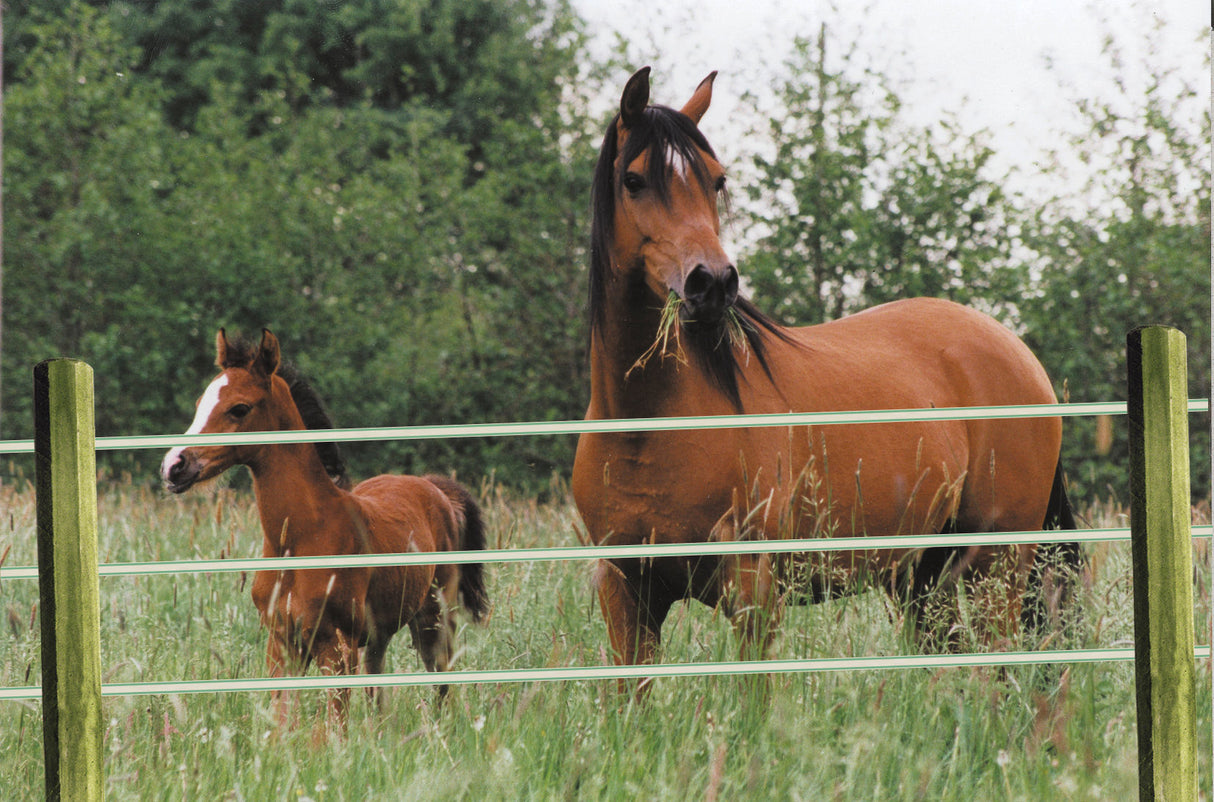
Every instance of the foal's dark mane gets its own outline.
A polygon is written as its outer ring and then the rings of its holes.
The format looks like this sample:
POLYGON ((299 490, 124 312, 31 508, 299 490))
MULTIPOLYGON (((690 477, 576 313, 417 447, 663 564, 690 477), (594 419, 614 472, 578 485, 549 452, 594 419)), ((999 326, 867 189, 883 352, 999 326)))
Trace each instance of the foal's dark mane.
MULTIPOLYGON (((714 192, 702 152, 716 158, 714 151, 690 117, 666 106, 652 105, 644 109, 638 122, 630 126, 622 154, 618 148, 617 126, 619 114, 613 119, 604 138, 592 183, 592 218, 589 290, 590 337, 601 336, 606 314, 606 283, 611 280, 610 250, 613 236, 615 202, 625 168, 644 152, 651 154, 647 164, 646 184, 664 200, 668 200, 670 177, 667 154, 676 154, 689 164, 705 193, 714 192)), ((730 339, 726 318, 713 323, 680 320, 682 340, 695 362, 738 411, 742 411, 738 381, 741 355, 730 339)), ((784 340, 789 339, 776 322, 764 314, 748 299, 739 297, 733 309, 747 342, 747 347, 770 377, 763 332, 784 340)), ((654 299, 655 306, 660 307, 666 299, 654 299)))
MULTIPOLYGON (((292 398, 307 429, 332 429, 335 425, 315 389, 301 372, 292 363, 280 362, 276 372, 287 384, 292 398)), ((344 459, 337 443, 321 442, 313 444, 327 473, 337 486, 348 489, 351 484, 344 459)), ((228 339, 226 358, 222 367, 249 367, 257 354, 259 346, 240 338, 228 339)))
MULTIPOLYGON (((303 375, 291 364, 285 363, 279 366, 278 374, 287 384, 306 428, 311 429, 332 429, 335 425, 316 391, 303 375)), ((351 486, 344 458, 337 443, 333 442, 319 442, 314 445, 325 469, 336 485, 347 490, 351 486)))

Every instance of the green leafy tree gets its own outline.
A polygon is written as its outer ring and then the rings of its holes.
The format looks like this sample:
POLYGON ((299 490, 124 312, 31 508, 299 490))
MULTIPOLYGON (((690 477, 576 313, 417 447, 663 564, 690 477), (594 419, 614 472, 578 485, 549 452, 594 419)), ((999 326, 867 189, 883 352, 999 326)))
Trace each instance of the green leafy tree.
POLYGON ((132 75, 136 54, 122 43, 103 16, 86 6, 73 4, 59 20, 36 15, 23 24, 31 43, 20 74, 6 92, 6 257, 3 366, 6 387, 4 437, 29 437, 32 427, 29 392, 29 370, 36 361, 57 355, 100 358, 98 388, 98 428, 107 434, 123 421, 138 420, 152 403, 131 380, 117 377, 140 376, 140 355, 158 337, 170 311, 159 306, 157 244, 168 223, 158 206, 166 175, 162 162, 175 139, 160 117, 157 90, 132 75))
MULTIPOLYGON (((151 52, 134 22, 202 16, 191 2, 116 7, 104 12, 82 3, 48 11, 21 29, 20 74, 9 91, 8 194, 20 217, 9 221, 4 358, 7 385, 17 387, 31 362, 56 354, 84 357, 97 370, 100 434, 179 431, 210 367, 213 335, 219 325, 253 334, 264 325, 277 331, 289 355, 313 377, 343 427, 576 418, 584 412, 584 234, 594 135, 578 66, 583 39, 577 17, 560 1, 547 5, 516 4, 510 13, 485 14, 466 30, 456 5, 436 3, 423 28, 430 49, 456 48, 430 64, 430 81, 446 93, 402 91, 389 103, 364 81, 368 63, 392 60, 381 37, 412 37, 408 3, 346 3, 320 14, 305 4, 248 4, 245 34, 200 37, 193 78, 176 77, 170 42, 151 52), (352 35, 366 49, 340 73, 363 90, 345 94, 313 77, 313 61, 289 58, 314 22, 364 21, 352 35)), ((493 473, 508 483, 542 487, 571 461, 572 441, 502 439, 404 442, 350 450, 356 473, 455 469, 468 478, 493 473)), ((28 397, 5 409, 5 436, 29 436, 28 397)), ((147 476, 156 455, 136 454, 106 458, 147 476)))
MULTIPOLYGON (((1053 169, 1071 174, 1081 168, 1087 175, 1076 192, 1060 195, 1026 215, 1024 242, 1035 253, 1030 262, 1036 279, 1020 305, 1026 329, 1025 337, 1049 369, 1059 389, 1074 401, 1108 401, 1126 399, 1125 336, 1135 326, 1158 323, 1177 327, 1187 335, 1190 397, 1206 397, 1210 387, 1210 188, 1208 180, 1210 122, 1208 105, 1183 76, 1160 66, 1157 36, 1150 36, 1144 62, 1128 70, 1121 47, 1108 38, 1104 50, 1118 94, 1100 102, 1085 98, 1075 104, 1084 128, 1068 140, 1068 150, 1053 155, 1053 169), (1066 169, 1071 156, 1077 157, 1080 166, 1066 169), (1134 76, 1145 76, 1146 84, 1136 88, 1134 76)), ((1092 419, 1068 419, 1063 457, 1077 495, 1090 498, 1110 494, 1126 500, 1127 437, 1124 425, 1114 426, 1112 443, 1099 443, 1092 419)), ((1193 461, 1192 484, 1196 498, 1209 494, 1209 417, 1195 414, 1190 420, 1193 461)))
POLYGON ((747 275, 758 302, 785 322, 807 324, 825 321, 871 305, 902 297, 928 295, 1003 308, 1014 293, 1018 273, 1010 264, 1010 244, 1004 233, 1008 202, 998 184, 985 175, 992 152, 978 137, 966 136, 947 119, 934 130, 911 128, 899 120, 900 101, 884 76, 867 69, 859 80, 849 76, 855 53, 846 53, 837 69, 828 57, 828 31, 824 25, 816 38, 798 38, 786 69, 791 78, 775 87, 779 108, 768 120, 766 135, 772 146, 769 153, 754 157, 759 179, 750 187, 752 220, 764 234, 748 255, 747 275))

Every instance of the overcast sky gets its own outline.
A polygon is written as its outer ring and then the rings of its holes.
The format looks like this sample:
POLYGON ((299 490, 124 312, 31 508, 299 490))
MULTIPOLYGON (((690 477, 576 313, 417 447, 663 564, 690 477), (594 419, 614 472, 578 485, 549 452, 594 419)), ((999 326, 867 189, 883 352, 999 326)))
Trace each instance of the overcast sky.
POLYGON ((911 2, 873 0, 865 5, 841 2, 833 11, 830 4, 808 0, 670 0, 618 0, 610 3, 574 0, 606 48, 614 32, 625 38, 639 65, 652 64, 655 101, 678 106, 707 72, 719 70, 713 106, 701 127, 727 161, 747 128, 755 124, 737 102, 745 89, 764 89, 781 73, 794 36, 813 36, 825 20, 837 41, 854 41, 867 64, 896 81, 908 123, 929 124, 946 111, 955 115, 967 133, 987 129, 1002 166, 1017 165, 1025 188, 1032 188, 1033 165, 1045 147, 1060 144, 1058 130, 1081 130, 1072 108, 1076 97, 1102 98, 1114 95, 1108 60, 1099 53, 1104 35, 1113 34, 1131 68, 1147 57, 1149 27, 1160 21, 1158 63, 1178 69, 1203 96, 1211 85, 1207 61, 1210 6, 1205 0, 1157 0, 1149 5, 1120 2, 1096 5, 1068 0, 938 0, 911 2))

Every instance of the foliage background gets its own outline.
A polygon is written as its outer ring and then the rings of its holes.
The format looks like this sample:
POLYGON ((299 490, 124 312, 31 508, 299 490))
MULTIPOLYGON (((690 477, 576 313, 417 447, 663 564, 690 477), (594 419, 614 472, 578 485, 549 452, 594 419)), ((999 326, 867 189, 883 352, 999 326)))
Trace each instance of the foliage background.
MULTIPOLYGON (((587 398, 584 310, 588 183, 599 138, 625 75, 649 57, 627 41, 605 54, 590 48, 586 24, 567 0, 367 0, 339 3, 269 0, 102 2, 15 0, 5 13, 4 278, 0 439, 32 437, 29 368, 49 355, 82 357, 96 368, 99 435, 179 432, 210 373, 217 327, 254 334, 264 325, 279 334, 288 357, 312 376, 341 427, 580 418, 587 398)), ((1161 68, 1156 49, 1134 64, 1111 37, 1103 53, 1112 76, 1154 75, 1143 90, 1123 79, 1119 98, 1075 101, 1083 132, 1042 145, 1046 170, 1083 162, 1086 178, 1055 198, 1027 198, 1012 190, 988 137, 947 118, 927 127, 907 122, 899 83, 835 28, 824 24, 800 34, 773 97, 749 97, 750 136, 727 160, 736 168, 731 229, 747 231, 736 258, 759 305, 790 323, 813 323, 905 295, 943 295, 990 311, 1025 337, 1054 379, 1060 396, 1077 401, 1124 400, 1124 333, 1145 321, 1177 325, 1190 337, 1191 396, 1209 394, 1209 112, 1186 77, 1161 68)), ((350 451, 355 473, 440 470, 541 492, 572 464, 572 438, 419 441, 350 451)), ((1125 437, 1119 426, 1105 445, 1091 419, 1069 419, 1064 458, 1076 496, 1124 495, 1125 437)), ((1195 495, 1208 495, 1209 420, 1192 417, 1195 495)), ((104 454, 104 466, 154 481, 155 453, 104 454)))

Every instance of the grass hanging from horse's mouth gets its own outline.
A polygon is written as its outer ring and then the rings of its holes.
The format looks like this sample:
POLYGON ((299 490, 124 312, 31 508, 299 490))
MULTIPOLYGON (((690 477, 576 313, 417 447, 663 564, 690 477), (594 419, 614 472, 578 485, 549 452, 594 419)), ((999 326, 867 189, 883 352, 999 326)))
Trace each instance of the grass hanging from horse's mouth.
MULTIPOLYGON (((635 370, 643 369, 656 354, 664 359, 668 354, 668 347, 673 339, 675 347, 673 355, 681 364, 689 364, 682 347, 681 334, 683 323, 681 312, 684 300, 672 289, 668 294, 660 314, 658 326, 654 341, 649 347, 634 363, 624 375, 627 380, 635 370)), ((720 339, 712 346, 719 349, 727 339, 729 350, 739 348, 749 356, 748 342, 742 317, 733 306, 725 310, 721 326, 720 339)))
POLYGON ((676 347, 675 356, 682 364, 686 364, 679 336, 680 327, 679 318, 680 308, 683 301, 672 289, 668 295, 661 311, 659 322, 654 342, 648 348, 625 373, 625 379, 629 379, 634 370, 643 369, 653 356, 660 355, 664 358, 667 354, 667 347, 673 336, 676 347))

